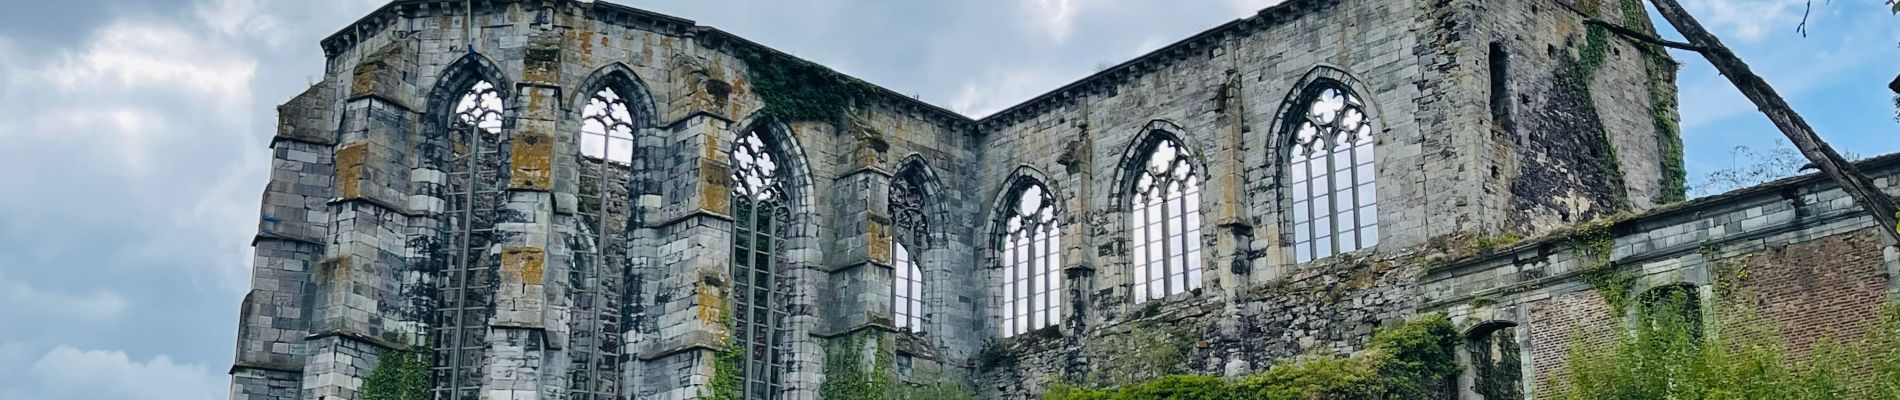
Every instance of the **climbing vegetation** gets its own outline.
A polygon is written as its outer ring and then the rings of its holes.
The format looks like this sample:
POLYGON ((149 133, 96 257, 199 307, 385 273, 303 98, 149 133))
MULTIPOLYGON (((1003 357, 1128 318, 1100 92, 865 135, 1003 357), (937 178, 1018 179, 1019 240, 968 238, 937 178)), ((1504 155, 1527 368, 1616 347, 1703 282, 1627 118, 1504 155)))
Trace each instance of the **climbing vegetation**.
POLYGON ((873 85, 823 66, 770 50, 754 49, 741 51, 738 55, 747 66, 752 87, 764 104, 762 113, 786 121, 843 121, 850 109, 871 99, 878 89, 873 85))
POLYGON ((826 355, 824 369, 826 378, 819 389, 820 398, 843 400, 867 400, 892 398, 895 393, 893 372, 894 346, 892 339, 881 332, 861 331, 828 340, 825 344, 826 355), (866 364, 863 358, 867 350, 874 352, 870 365, 866 364))
POLYGON ((1234 400, 1257 399, 1399 399, 1430 398, 1446 388, 1447 381, 1459 371, 1454 352, 1459 339, 1448 318, 1441 314, 1434 314, 1376 332, 1366 351, 1350 357, 1308 356, 1275 366, 1259 374, 1235 380, 1195 375, 1173 375, 1108 389, 1091 389, 1059 385, 1043 393, 1044 400, 1234 400))
POLYGON ((361 400, 429 400, 429 380, 433 354, 429 349, 417 346, 382 350, 377 365, 365 379, 360 392, 361 400))
POLYGON ((1888 308, 1879 327, 1865 337, 1847 341, 1821 341, 1811 347, 1804 356, 1787 345, 1788 339, 1774 329, 1775 323, 1758 321, 1745 313, 1732 314, 1715 335, 1702 334, 1705 323, 1672 310, 1680 298, 1642 305, 1635 328, 1627 330, 1607 349, 1580 344, 1573 347, 1565 370, 1540 385, 1552 388, 1556 399, 1737 399, 1786 400, 1827 399, 1900 399, 1900 309, 1888 308))

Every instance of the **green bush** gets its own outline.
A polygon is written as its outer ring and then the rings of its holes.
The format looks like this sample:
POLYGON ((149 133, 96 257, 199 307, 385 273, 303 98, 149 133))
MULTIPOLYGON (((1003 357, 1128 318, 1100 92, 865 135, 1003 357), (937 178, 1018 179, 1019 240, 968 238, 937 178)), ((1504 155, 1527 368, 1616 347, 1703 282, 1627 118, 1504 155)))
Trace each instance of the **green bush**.
POLYGON ((1434 314, 1388 329, 1378 330, 1366 352, 1349 358, 1310 356, 1275 366, 1264 372, 1235 381, 1212 376, 1175 375, 1110 389, 1090 389, 1059 385, 1043 393, 1044 400, 1234 400, 1259 399, 1413 399, 1434 397, 1458 370, 1454 356, 1458 335, 1443 314, 1434 314))
POLYGON ((1738 313, 1736 321, 1719 325, 1724 328, 1706 341, 1699 321, 1647 304, 1638 310, 1640 325, 1619 337, 1607 350, 1576 346, 1571 350, 1567 379, 1547 383, 1561 399, 1738 399, 1784 400, 1829 399, 1900 399, 1900 312, 1889 306, 1878 329, 1861 339, 1842 343, 1822 341, 1815 345, 1808 360, 1803 361, 1791 356, 1784 337, 1773 329, 1774 324, 1738 313))

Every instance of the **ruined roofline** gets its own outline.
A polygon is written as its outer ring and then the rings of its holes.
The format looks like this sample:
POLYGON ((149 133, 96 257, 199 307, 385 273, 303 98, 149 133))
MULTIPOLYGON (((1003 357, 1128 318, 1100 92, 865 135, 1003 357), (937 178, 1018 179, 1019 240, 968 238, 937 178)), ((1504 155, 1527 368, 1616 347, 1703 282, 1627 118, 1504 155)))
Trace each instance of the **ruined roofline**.
MULTIPOLYGON (((1768 197, 1781 197, 1785 191, 1812 188, 1817 192, 1840 189, 1831 179, 1818 172, 1809 172, 1730 191, 1663 206, 1646 212, 1625 216, 1607 221, 1607 228, 1613 232, 1620 227, 1637 226, 1658 221, 1664 221, 1692 214, 1723 210, 1728 207, 1750 204, 1750 200, 1768 197)), ((1573 227, 1530 238, 1480 254, 1470 254, 1445 260, 1444 264, 1432 267, 1426 273, 1426 278, 1462 274, 1459 270, 1495 259, 1514 257, 1518 253, 1549 245, 1563 246, 1577 230, 1573 227)), ((1888 171, 1900 169, 1900 151, 1850 163, 1862 171, 1888 171)), ((1857 211, 1850 218, 1865 217, 1857 211)))
MULTIPOLYGON (((1193 56, 1192 52, 1218 46, 1218 42, 1254 29, 1269 27, 1316 10, 1337 4, 1341 0, 1288 0, 1248 16, 1228 22, 1074 81, 1068 84, 981 118, 976 118, 909 96, 874 83, 866 82, 884 97, 884 103, 897 109, 934 115, 961 129, 972 129, 979 132, 1045 111, 1053 106, 1075 101, 1079 97, 1101 92, 1181 59, 1193 56)), ((580 5, 607 12, 620 14, 624 20, 659 28, 664 33, 685 37, 708 39, 707 46, 730 45, 727 51, 762 51, 803 61, 810 61, 716 28, 699 25, 694 21, 604 1, 577 4, 577 0, 481 0, 475 7, 489 8, 499 5, 534 2, 549 5, 580 5)), ((470 5, 469 1, 433 0, 394 0, 320 41, 327 57, 333 57, 352 48, 365 37, 373 36, 413 13, 438 10, 457 11, 470 5)))
POLYGON ((1218 46, 1218 42, 1232 36, 1242 35, 1251 30, 1267 28, 1317 10, 1337 4, 1341 0, 1288 0, 1261 10, 1251 16, 1241 18, 1219 25, 1077 80, 1058 88, 978 119, 977 123, 980 130, 1010 123, 1015 119, 1040 113, 1050 107, 1072 101, 1076 98, 1100 92, 1180 59, 1192 57, 1192 52, 1218 46))
MULTIPOLYGON (((801 61, 815 65, 823 65, 713 27, 698 25, 695 21, 603 1, 577 4, 575 0, 539 0, 543 4, 577 5, 615 16, 612 21, 628 21, 634 24, 656 27, 662 33, 682 37, 702 39, 701 45, 737 56, 741 51, 758 51, 801 61)), ((397 20, 417 11, 444 10, 458 12, 469 3, 465 1, 421 0, 396 0, 379 8, 321 41, 326 57, 333 57, 352 48, 363 38, 373 36, 392 25, 397 20)), ((959 129, 966 129, 977 121, 962 114, 841 72, 837 73, 864 82, 881 95, 884 104, 894 110, 932 115, 959 129)), ((485 0, 478 4, 479 9, 514 3, 527 3, 535 0, 485 0)))

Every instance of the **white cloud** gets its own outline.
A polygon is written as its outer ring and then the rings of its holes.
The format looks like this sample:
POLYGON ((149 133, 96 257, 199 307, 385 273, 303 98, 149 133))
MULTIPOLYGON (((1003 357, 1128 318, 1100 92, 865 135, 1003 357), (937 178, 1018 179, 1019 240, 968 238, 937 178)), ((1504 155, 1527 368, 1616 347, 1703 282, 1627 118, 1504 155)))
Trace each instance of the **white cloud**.
POLYGON ((1023 9, 1030 21, 1037 29, 1042 31, 1057 43, 1065 42, 1073 30, 1073 23, 1085 0, 1024 0, 1023 9))
POLYGON ((60 345, 32 364, 29 374, 36 389, 25 390, 29 393, 37 391, 41 400, 79 400, 102 399, 129 400, 212 400, 221 399, 228 395, 227 381, 221 375, 201 364, 183 364, 174 362, 169 356, 159 355, 147 361, 132 360, 122 351, 82 350, 60 345))
POLYGON ((1050 91, 1079 77, 1080 73, 1066 74, 1046 69, 1018 69, 982 77, 970 83, 965 83, 949 103, 949 108, 962 114, 974 117, 981 117, 1023 102, 1034 96, 1050 91))
POLYGON ((1792 33, 1799 23, 1808 0, 1687 0, 1682 3, 1697 19, 1727 41, 1755 42, 1765 38, 1769 32, 1782 31, 1792 33))
POLYGON ((1226 0, 1226 3, 1237 13, 1241 16, 1250 15, 1271 6, 1284 2, 1286 0, 1226 0))
POLYGON ((213 0, 199 3, 194 8, 198 17, 206 24, 225 36, 232 37, 251 37, 273 47, 281 46, 290 39, 292 33, 281 20, 259 9, 258 0, 213 0))
POLYGON ((6 304, 7 312, 58 318, 64 320, 78 320, 92 322, 106 322, 119 319, 127 308, 127 301, 117 293, 104 290, 96 290, 86 294, 74 294, 53 292, 40 289, 24 281, 13 280, 6 276, 5 271, 0 271, 0 304, 6 304))

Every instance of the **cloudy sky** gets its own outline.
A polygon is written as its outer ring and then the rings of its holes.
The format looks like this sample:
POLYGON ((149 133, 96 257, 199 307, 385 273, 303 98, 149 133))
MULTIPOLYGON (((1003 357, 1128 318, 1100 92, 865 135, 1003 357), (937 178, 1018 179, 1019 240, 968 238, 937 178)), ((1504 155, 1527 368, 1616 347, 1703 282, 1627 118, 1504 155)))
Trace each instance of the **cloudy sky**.
MULTIPOLYGON (((248 286, 249 242, 269 164, 267 146, 276 106, 317 79, 323 63, 317 41, 384 2, 378 0, 0 0, 0 60, 0 142, 0 400, 204 400, 225 398, 238 303, 248 286)), ((1274 0, 976 0, 909 2, 874 0, 630 0, 622 3, 693 19, 832 66, 880 84, 976 117, 1212 26, 1251 13, 1274 0)), ((1900 65, 1900 23, 1873 0, 1837 0, 1814 11, 1816 22, 1806 38, 1793 31, 1803 11, 1803 0, 1688 0, 1684 1, 1790 99, 1826 138, 1845 150, 1871 156, 1900 150, 1891 97, 1883 87, 1900 65)), ((1778 133, 1730 86, 1694 54, 1677 54, 1683 62, 1683 115, 1692 177, 1732 165, 1732 146, 1774 147, 1778 133)))

